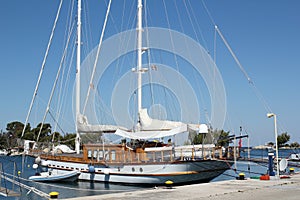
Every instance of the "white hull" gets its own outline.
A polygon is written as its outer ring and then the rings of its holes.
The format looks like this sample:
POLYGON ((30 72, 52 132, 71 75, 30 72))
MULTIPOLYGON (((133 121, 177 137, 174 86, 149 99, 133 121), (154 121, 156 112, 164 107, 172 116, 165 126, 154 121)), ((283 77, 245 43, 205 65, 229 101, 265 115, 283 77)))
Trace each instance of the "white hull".
POLYGON ((171 163, 145 164, 132 164, 111 166, 107 167, 103 165, 101 166, 95 166, 91 167, 87 164, 54 161, 49 160, 42 162, 42 166, 63 171, 72 169, 80 171, 80 175, 77 179, 84 181, 95 181, 113 183, 139 184, 162 185, 168 180, 172 180, 175 185, 199 182, 207 182, 220 175, 226 170, 230 168, 230 164, 226 163, 225 161, 211 160, 187 161, 183 161, 171 163))

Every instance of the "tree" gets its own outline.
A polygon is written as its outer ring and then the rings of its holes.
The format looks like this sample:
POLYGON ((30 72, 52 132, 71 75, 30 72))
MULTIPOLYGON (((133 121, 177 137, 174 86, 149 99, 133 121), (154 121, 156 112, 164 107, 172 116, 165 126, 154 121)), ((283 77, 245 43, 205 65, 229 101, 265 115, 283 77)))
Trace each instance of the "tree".
POLYGON ((267 146, 272 147, 274 146, 274 143, 273 142, 269 142, 268 141, 267 146))
POLYGON ((17 137, 18 139, 20 135, 21 136, 24 126, 24 124, 20 122, 16 121, 10 123, 8 123, 6 128, 8 136, 8 145, 9 147, 13 147, 17 146, 17 137))
POLYGON ((48 123, 43 124, 42 130, 41 127, 42 123, 39 123, 36 128, 35 128, 32 130, 34 135, 35 140, 39 139, 37 140, 40 142, 50 142, 51 140, 49 136, 50 136, 51 132, 51 125, 48 123), (41 132, 39 136, 39 134, 41 128, 41 132))
POLYGON ((3 133, 1 129, 0 138, 0 149, 6 149, 8 146, 7 140, 8 142, 7 138, 7 134, 3 133))
POLYGON ((221 132, 220 130, 218 134, 218 132, 217 130, 215 134, 217 135, 219 134, 218 141, 217 139, 217 144, 215 145, 220 146, 226 147, 229 146, 229 142, 230 142, 228 139, 228 138, 230 131, 227 132, 223 130, 221 130, 221 132))
POLYGON ((61 138, 62 143, 63 143, 68 146, 71 147, 75 147, 75 143, 76 133, 67 133, 67 135, 66 133, 62 139, 61 138))
POLYGON ((300 146, 300 144, 298 142, 294 142, 290 144, 290 147, 295 148, 299 148, 300 146))
POLYGON ((283 147, 285 143, 287 143, 290 139, 290 135, 286 134, 288 133, 287 132, 283 133, 280 135, 278 135, 277 139, 278 145, 279 147, 283 147))
POLYGON ((195 137, 193 139, 192 144, 202 144, 203 143, 205 138, 204 134, 199 134, 195 135, 195 137), (204 139, 203 137, 204 135, 204 139))

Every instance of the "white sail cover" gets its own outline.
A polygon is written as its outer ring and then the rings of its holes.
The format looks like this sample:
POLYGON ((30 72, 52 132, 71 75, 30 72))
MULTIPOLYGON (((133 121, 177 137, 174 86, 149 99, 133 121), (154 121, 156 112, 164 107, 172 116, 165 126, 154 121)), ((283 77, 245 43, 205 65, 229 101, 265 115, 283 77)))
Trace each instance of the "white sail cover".
POLYGON ((77 128, 78 132, 83 133, 101 133, 114 132, 118 129, 126 130, 126 128, 121 127, 113 125, 91 125, 89 124, 86 116, 82 115, 81 114, 78 118, 77 124, 77 128))
POLYGON ((184 126, 185 124, 181 122, 171 121, 163 120, 153 119, 148 116, 147 109, 141 109, 141 110, 139 113, 141 128, 141 130, 146 130, 144 131, 151 130, 170 130, 179 127, 184 126))
POLYGON ((208 133, 208 128, 206 124, 188 124, 181 122, 173 121, 161 120, 150 118, 148 114, 147 109, 142 109, 139 114, 140 118, 141 127, 141 130, 145 131, 158 130, 156 131, 169 130, 174 129, 179 127, 186 126, 187 124, 188 130, 189 131, 193 131, 199 133, 208 133))
POLYGON ((170 130, 164 131, 146 131, 132 132, 126 131, 119 129, 115 132, 115 134, 125 138, 136 139, 152 139, 161 138, 174 135, 179 133, 186 132, 187 130, 187 125, 185 124, 181 126, 170 130))

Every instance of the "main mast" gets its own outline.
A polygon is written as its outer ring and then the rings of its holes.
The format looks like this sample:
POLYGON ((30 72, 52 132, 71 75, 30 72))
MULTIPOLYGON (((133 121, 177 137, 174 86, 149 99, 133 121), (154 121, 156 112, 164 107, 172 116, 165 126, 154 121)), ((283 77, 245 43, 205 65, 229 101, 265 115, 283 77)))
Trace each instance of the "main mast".
POLYGON ((142 24, 142 0, 138 0, 138 9, 137 28, 137 64, 138 82, 138 92, 137 90, 138 98, 138 112, 139 114, 142 108, 142 31, 143 33, 142 24))
POLYGON ((138 4, 137 7, 138 11, 137 22, 137 67, 136 72, 138 73, 137 84, 137 89, 138 107, 138 126, 137 128, 139 129, 141 124, 140 123, 140 113, 142 109, 142 74, 148 70, 147 68, 142 68, 142 52, 143 54, 142 39, 143 28, 142 25, 142 9, 143 5, 142 4, 142 0, 138 0, 138 4))
POLYGON ((81 153, 80 152, 80 135, 78 131, 78 120, 80 113, 80 81, 81 55, 81 0, 78 0, 77 17, 77 52, 76 71, 76 113, 76 130, 75 149, 77 154, 81 153))

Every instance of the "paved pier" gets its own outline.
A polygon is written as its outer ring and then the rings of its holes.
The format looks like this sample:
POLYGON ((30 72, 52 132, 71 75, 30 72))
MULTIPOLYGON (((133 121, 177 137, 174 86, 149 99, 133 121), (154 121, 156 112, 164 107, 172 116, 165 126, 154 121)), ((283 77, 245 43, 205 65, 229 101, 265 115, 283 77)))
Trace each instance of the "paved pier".
POLYGON ((208 199, 211 200, 233 200, 237 199, 248 200, 258 199, 271 200, 277 199, 294 200, 300 200, 300 174, 297 174, 288 179, 270 180, 259 180, 255 179, 237 180, 232 180, 208 183, 181 186, 177 186, 170 189, 163 187, 148 189, 144 189, 137 191, 126 192, 82 197, 67 199, 70 200, 97 200, 101 199, 110 200, 118 199, 127 200, 139 200, 143 199, 150 200, 165 199, 200 200, 208 199))

